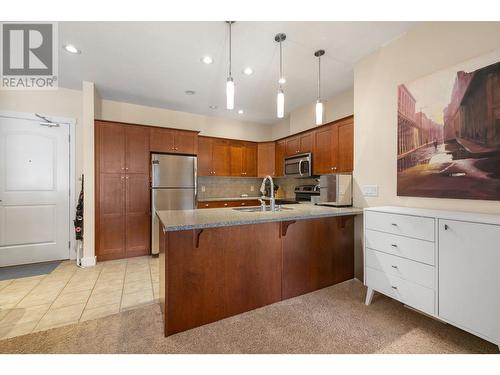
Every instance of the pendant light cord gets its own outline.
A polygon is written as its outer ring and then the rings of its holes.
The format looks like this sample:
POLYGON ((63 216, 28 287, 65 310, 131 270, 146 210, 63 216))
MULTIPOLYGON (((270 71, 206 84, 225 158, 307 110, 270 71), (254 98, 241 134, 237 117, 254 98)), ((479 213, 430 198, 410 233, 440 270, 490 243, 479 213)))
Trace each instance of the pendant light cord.
POLYGON ((279 86, 281 87, 281 80, 283 77, 283 66, 282 49, 282 41, 278 42, 280 43, 280 76, 279 78, 280 82, 279 86))
POLYGON ((317 99, 320 100, 321 96, 321 56, 319 56, 318 59, 318 95, 317 99))

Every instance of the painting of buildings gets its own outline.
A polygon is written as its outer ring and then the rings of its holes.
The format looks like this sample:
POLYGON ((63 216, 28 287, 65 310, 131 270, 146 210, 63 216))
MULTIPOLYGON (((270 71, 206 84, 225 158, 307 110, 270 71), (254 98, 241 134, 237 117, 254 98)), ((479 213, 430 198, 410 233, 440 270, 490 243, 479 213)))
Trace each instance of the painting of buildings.
POLYGON ((399 85, 397 118, 398 124, 397 162, 398 183, 397 188, 399 196, 470 199, 500 200, 500 51, 497 58, 492 54, 434 74, 416 81, 399 85))

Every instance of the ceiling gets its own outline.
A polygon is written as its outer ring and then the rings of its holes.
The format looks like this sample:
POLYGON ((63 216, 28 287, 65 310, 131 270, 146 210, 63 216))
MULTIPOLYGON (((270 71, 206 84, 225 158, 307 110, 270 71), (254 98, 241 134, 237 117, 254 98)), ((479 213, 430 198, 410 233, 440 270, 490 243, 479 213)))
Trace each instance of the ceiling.
POLYGON ((61 49, 59 71, 61 87, 80 89, 82 80, 94 82, 102 98, 175 110, 270 124, 276 122, 275 108, 279 63, 279 48, 273 37, 280 32, 286 33, 288 39, 283 43, 286 105, 286 113, 316 100, 317 60, 313 54, 317 49, 325 49, 326 53, 322 60, 322 98, 329 98, 353 86, 353 68, 356 61, 397 37, 416 24, 411 22, 236 22, 233 26, 233 41, 232 68, 236 89, 234 111, 225 110, 225 81, 228 74, 228 30, 225 22, 60 22, 59 27, 60 46, 71 43, 81 50, 81 54, 73 55, 61 49), (213 64, 205 65, 200 60, 206 54, 215 59, 213 64), (254 69, 254 75, 246 76, 241 72, 247 65, 254 69), (196 95, 187 96, 185 90, 194 90, 196 95), (245 110, 243 115, 237 113, 238 108, 245 110))

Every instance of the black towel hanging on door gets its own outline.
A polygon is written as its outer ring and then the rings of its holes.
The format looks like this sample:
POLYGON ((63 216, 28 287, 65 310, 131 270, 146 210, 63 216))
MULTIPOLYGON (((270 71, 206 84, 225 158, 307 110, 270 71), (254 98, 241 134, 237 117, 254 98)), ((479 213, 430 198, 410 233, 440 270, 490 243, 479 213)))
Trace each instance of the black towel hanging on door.
POLYGON ((75 236, 76 240, 83 240, 83 213, 84 207, 83 203, 84 191, 84 175, 82 175, 81 179, 82 183, 78 201, 76 208, 76 213, 74 221, 75 232, 75 236))

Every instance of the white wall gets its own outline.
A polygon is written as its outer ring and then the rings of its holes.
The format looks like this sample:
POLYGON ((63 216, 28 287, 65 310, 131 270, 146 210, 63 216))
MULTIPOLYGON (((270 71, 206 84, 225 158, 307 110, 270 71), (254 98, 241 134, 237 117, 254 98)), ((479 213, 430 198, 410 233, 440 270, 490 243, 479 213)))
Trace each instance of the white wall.
POLYGON ((83 117, 82 126, 82 137, 80 142, 83 143, 83 159, 84 187, 84 243, 82 263, 83 266, 90 266, 95 265, 95 194, 94 141, 94 120, 96 113, 96 97, 95 88, 93 83, 84 81, 82 85, 82 113, 83 117))
POLYGON ((500 202, 472 200, 442 199, 403 197, 396 196, 397 173, 397 85, 432 73, 491 51, 500 47, 500 23, 451 22, 423 23, 405 35, 358 62, 355 67, 354 76, 354 89, 355 143, 354 178, 355 182, 354 201, 356 206, 394 205, 494 213, 500 213, 500 202), (359 188, 366 184, 379 184, 379 196, 373 198, 363 197, 359 188))
POLYGON ((249 122, 226 119, 158 108, 113 101, 107 100, 102 100, 99 119, 118 121, 148 125, 200 131, 200 135, 214 136, 228 138, 232 138, 253 141, 263 141, 271 139, 271 125, 266 125, 249 122))
MULTIPOLYGON (((83 144, 78 141, 82 136, 82 92, 78 90, 73 90, 60 88, 60 89, 48 91, 42 91, 0 90, 0 110, 30 113, 37 113, 55 117, 62 117, 76 119, 75 139, 76 138, 75 150, 76 166, 75 176, 77 180, 83 169, 83 144)), ((78 189, 79 183, 74 184, 78 189)))
MULTIPOLYGON (((293 111, 285 118, 272 125, 271 135, 271 139, 274 140, 288 136, 317 126, 315 123, 315 101, 293 111)), ((328 123, 353 114, 354 112, 353 99, 354 93, 352 88, 342 93, 324 101, 324 108, 325 112, 324 117, 324 123, 328 123)))

